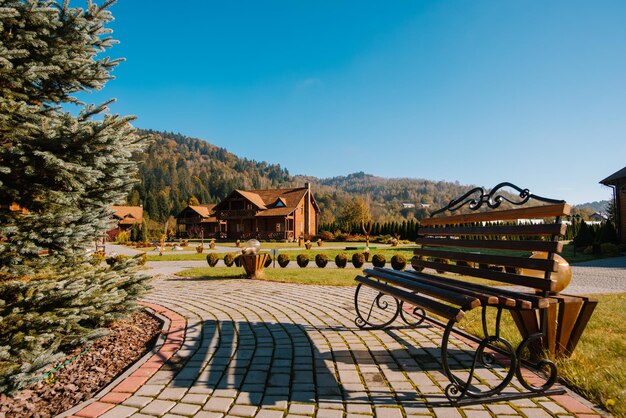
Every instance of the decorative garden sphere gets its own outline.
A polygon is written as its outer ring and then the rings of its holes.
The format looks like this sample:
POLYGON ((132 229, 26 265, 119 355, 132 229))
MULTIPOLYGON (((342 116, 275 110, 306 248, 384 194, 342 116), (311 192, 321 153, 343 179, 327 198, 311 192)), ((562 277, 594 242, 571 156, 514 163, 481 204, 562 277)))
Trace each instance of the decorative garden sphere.
MULTIPOLYGON (((556 281, 556 285, 555 292, 560 292, 568 286, 571 280, 572 274, 571 268, 568 262, 564 258, 557 254, 554 254, 554 259, 558 264, 558 270, 550 275, 551 279, 556 281)), ((521 273, 522 275, 534 277, 543 278, 545 274, 542 270, 523 269, 521 273)), ((548 252, 533 252, 530 258, 539 259, 547 259, 548 252)))
POLYGON ((261 245, 259 241, 255 239, 250 239, 245 243, 244 252, 246 254, 256 254, 260 251, 261 245))

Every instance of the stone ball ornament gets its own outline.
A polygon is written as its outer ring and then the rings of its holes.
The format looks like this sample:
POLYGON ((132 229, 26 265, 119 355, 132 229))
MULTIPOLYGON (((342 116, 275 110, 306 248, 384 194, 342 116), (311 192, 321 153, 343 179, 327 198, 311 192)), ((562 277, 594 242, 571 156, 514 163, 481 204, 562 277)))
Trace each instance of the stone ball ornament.
POLYGON ((260 242, 258 240, 254 239, 249 239, 245 244, 243 250, 242 248, 242 253, 248 255, 254 255, 259 253, 261 246, 260 242))

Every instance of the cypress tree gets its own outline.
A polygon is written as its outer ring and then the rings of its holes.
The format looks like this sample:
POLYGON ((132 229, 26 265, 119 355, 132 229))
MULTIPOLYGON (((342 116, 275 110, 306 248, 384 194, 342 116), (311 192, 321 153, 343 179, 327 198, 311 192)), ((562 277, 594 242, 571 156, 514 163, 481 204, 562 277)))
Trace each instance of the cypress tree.
POLYGON ((109 227, 110 205, 124 202, 135 181, 137 169, 131 155, 142 150, 146 141, 136 135, 130 123, 133 118, 107 114, 107 103, 99 105, 83 104, 75 97, 75 93, 101 89, 111 77, 110 71, 121 61, 98 56, 114 44, 105 25, 113 19, 108 9, 114 1, 105 1, 102 6, 87 2, 86 9, 71 8, 68 1, 40 0, 0 0, 0 200, 17 203, 24 211, 0 211, 0 235, 5 241, 0 250, 0 392, 18 388, 40 377, 42 369, 61 356, 64 350, 101 335, 101 326, 134 308, 134 301, 146 288, 144 276, 135 276, 137 261, 130 259, 113 267, 92 266, 85 255, 86 248, 109 227), (76 116, 61 109, 63 104, 77 108, 76 116))

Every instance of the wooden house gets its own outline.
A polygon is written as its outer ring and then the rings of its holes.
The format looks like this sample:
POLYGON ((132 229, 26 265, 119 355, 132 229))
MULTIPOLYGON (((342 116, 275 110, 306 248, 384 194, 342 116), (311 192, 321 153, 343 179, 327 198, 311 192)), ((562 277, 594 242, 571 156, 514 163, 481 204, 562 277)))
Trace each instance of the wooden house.
POLYGON ((215 238, 219 237, 226 232, 226 222, 218 220, 214 212, 215 204, 205 204, 201 205, 189 205, 176 216, 177 230, 177 235, 180 237, 198 238, 202 236, 206 238, 215 238))
POLYGON ((623 168, 600 182, 602 184, 613 188, 615 211, 616 218, 615 221, 621 243, 626 244, 626 167, 623 168))
POLYGON ((301 236, 311 236, 317 234, 317 226, 319 207, 310 190, 310 185, 306 182, 305 187, 284 189, 250 190, 235 190, 214 208, 218 219, 226 222, 227 237, 231 239, 247 239, 254 238, 259 239, 294 240, 301 236))
POLYGON ((111 206, 111 208, 114 212, 112 217, 117 223, 117 228, 121 231, 125 230, 129 230, 133 225, 137 224, 141 227, 143 220, 143 206, 111 206))

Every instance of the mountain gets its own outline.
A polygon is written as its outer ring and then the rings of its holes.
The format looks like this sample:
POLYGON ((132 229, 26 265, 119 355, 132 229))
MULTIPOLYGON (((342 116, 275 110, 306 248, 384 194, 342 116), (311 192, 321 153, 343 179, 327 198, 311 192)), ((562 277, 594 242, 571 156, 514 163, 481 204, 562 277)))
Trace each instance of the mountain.
POLYGON ((600 201, 597 201, 585 203, 573 206, 575 207, 573 208, 582 209, 587 209, 592 211, 592 213, 595 212, 607 212, 608 210, 608 206, 610 202, 609 200, 604 200, 600 201))
POLYGON ((309 182, 322 211, 319 223, 332 223, 345 202, 357 196, 368 200, 372 217, 380 222, 397 221, 414 217, 419 218, 428 214, 429 210, 443 206, 472 186, 446 182, 436 182, 424 179, 394 178, 390 179, 375 176, 361 172, 348 175, 324 179, 308 176, 293 176, 279 165, 240 158, 224 149, 201 140, 178 134, 141 129, 140 134, 150 137, 151 142, 145 153, 136 158, 142 162, 140 169, 140 180, 126 200, 129 205, 143 204, 149 219, 161 221, 178 213, 194 198, 201 203, 218 203, 234 189, 255 189, 302 186, 305 182, 309 182))

